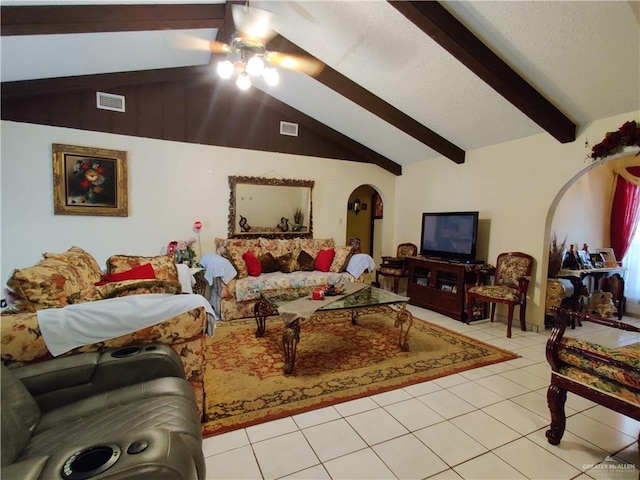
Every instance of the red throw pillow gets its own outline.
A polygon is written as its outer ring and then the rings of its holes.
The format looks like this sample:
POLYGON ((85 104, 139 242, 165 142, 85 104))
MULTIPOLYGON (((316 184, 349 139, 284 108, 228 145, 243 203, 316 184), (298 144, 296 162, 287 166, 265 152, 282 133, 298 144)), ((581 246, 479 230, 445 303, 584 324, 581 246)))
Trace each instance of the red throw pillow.
POLYGON ((253 252, 247 250, 242 257, 246 264, 248 273, 251 276, 259 276, 262 272, 262 266, 260 262, 253 252))
POLYGON ((102 275, 101 281, 94 284, 97 285, 102 285, 110 283, 129 280, 156 279, 155 273, 153 267, 150 263, 147 263, 123 272, 102 275))
POLYGON ((320 271, 325 272, 329 272, 331 265, 335 255, 335 251, 332 247, 332 249, 321 250, 317 255, 314 261, 314 269, 320 271))

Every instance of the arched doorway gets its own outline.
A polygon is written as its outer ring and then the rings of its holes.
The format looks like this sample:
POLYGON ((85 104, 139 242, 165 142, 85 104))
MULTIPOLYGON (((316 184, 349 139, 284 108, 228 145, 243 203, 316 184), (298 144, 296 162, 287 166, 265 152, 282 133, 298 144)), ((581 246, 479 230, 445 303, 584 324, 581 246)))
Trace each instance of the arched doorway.
MULTIPOLYGON (((554 237, 560 242, 565 241, 565 249, 569 249, 572 244, 576 250, 582 249, 585 244, 591 253, 602 247, 610 247, 610 227, 612 196, 615 189, 616 171, 621 168, 640 165, 640 158, 628 153, 612 157, 600 164, 591 166, 580 172, 560 189, 548 212, 546 231, 546 250, 549 250, 550 239, 554 237)), ((627 279, 640 277, 640 265, 627 263, 622 265, 626 270, 625 275, 627 279)), ((573 293, 571 283, 560 280, 565 286, 567 295, 573 293)), ((547 264, 541 271, 547 272, 547 264)))
POLYGON ((361 185, 352 192, 349 197, 347 207, 346 237, 345 241, 348 242, 352 238, 358 238, 360 241, 361 252, 371 255, 376 260, 376 249, 379 249, 379 240, 375 237, 381 230, 378 225, 382 220, 382 200, 378 191, 373 187, 369 185, 361 185))

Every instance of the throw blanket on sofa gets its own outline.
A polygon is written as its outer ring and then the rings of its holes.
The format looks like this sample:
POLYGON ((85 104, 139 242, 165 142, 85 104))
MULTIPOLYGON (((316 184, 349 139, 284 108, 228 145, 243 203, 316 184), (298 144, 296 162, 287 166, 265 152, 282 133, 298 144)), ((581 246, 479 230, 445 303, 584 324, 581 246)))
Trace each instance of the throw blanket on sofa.
POLYGON ((39 327, 47 347, 53 356, 58 356, 77 347, 103 341, 140 330, 196 308, 203 307, 207 313, 208 324, 207 333, 212 336, 215 328, 214 312, 210 304, 201 295, 143 294, 108 299, 66 306, 62 308, 44 309, 37 312, 39 327))

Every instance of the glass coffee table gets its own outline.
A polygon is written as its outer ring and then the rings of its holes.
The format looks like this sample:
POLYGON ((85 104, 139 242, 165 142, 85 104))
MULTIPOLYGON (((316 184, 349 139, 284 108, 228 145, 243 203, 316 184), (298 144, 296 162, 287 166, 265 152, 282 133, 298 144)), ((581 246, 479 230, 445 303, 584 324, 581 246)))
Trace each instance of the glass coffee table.
POLYGON ((400 330, 399 341, 399 346, 402 351, 409 351, 408 340, 408 335, 414 319, 411 314, 406 308, 409 298, 388 291, 362 284, 346 284, 347 294, 332 298, 327 296, 324 301, 317 303, 318 309, 311 302, 318 302, 311 299, 311 294, 302 295, 290 294, 271 295, 267 293, 261 295, 254 308, 254 313, 257 325, 256 336, 262 338, 266 329, 266 317, 280 314, 284 321, 283 342, 285 362, 284 367, 284 374, 292 374, 295 363, 297 345, 300 339, 300 323, 313 317, 314 321, 320 321, 324 318, 343 316, 350 318, 353 325, 357 325, 358 316, 369 313, 387 313, 391 316, 395 317, 394 326, 400 330), (301 314, 295 313, 299 306, 301 314), (348 292, 357 288, 361 288, 353 292, 348 292), (310 313, 309 305, 313 311, 310 313))

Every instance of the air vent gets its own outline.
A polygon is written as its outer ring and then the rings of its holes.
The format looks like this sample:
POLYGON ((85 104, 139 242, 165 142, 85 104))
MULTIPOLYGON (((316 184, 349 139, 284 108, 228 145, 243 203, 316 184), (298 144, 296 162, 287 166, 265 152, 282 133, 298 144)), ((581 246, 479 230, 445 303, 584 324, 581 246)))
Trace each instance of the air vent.
POLYGON ((121 112, 125 112, 125 96, 101 92, 96 92, 97 109, 101 109, 121 112))
POLYGON ((280 135, 294 136, 298 137, 298 124, 294 123, 281 121, 280 124, 280 135))

